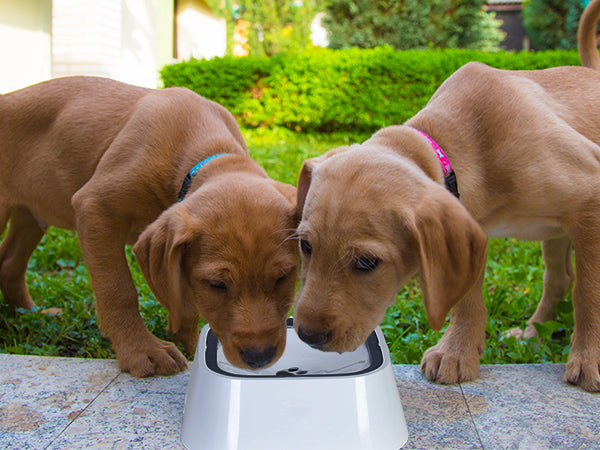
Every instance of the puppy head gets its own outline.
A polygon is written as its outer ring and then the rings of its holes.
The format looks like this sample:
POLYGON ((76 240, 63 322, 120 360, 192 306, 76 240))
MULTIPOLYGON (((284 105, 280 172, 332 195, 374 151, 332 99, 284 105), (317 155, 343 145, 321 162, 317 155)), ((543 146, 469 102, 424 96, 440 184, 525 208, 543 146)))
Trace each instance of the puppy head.
POLYGON ((248 368, 264 367, 276 361, 284 351, 286 334, 286 319, 293 302, 298 261, 297 245, 289 238, 296 226, 295 191, 293 187, 265 178, 240 176, 218 177, 167 210, 142 233, 134 247, 134 252, 146 279, 157 298, 169 313, 169 330, 175 341, 182 342, 190 355, 194 352, 198 339, 198 323, 201 316, 205 319, 222 344, 227 359, 236 366, 248 368))
POLYGON ((410 160, 376 145, 367 143, 349 148, 342 148, 305 163, 298 181, 298 203, 302 217, 298 230, 302 259, 301 281, 302 285, 294 312, 296 329, 300 337, 315 348, 336 352, 351 351, 360 346, 382 319, 388 306, 393 304, 397 292, 405 281, 419 271, 426 310, 432 327, 440 330, 449 311, 470 289, 480 274, 485 262, 487 237, 456 198, 427 176, 410 160))

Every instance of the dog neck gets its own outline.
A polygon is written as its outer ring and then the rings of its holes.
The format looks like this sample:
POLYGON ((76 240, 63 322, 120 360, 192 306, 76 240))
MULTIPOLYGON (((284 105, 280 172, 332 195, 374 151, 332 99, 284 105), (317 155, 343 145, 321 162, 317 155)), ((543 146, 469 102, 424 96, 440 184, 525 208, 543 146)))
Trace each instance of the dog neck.
POLYGON ((181 188, 178 195, 178 202, 182 201, 187 193, 191 185, 193 179, 196 174, 206 165, 211 161, 221 156, 227 155, 227 153, 221 153, 206 158, 194 166, 188 173, 185 178, 181 188))
POLYGON ((457 180, 456 176, 448 159, 445 153, 439 145, 428 135, 419 129, 413 128, 413 129, 426 138, 430 145, 433 149, 436 155, 439 160, 443 170, 446 188, 454 195, 458 198, 460 198, 457 185, 457 180))

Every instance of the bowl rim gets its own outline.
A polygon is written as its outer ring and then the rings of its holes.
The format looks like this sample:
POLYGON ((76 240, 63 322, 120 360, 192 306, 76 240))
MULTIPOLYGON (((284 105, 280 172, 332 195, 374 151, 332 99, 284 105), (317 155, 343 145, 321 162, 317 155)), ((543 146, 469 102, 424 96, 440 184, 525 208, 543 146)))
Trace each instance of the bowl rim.
MULTIPOLYGON (((260 379, 270 378, 277 379, 319 378, 328 377, 343 377, 364 375, 370 372, 374 372, 382 366, 384 362, 384 355, 376 331, 371 333, 363 345, 366 347, 370 360, 370 366, 357 371, 344 373, 326 374, 313 374, 309 373, 303 374, 295 374, 292 376, 283 376, 275 374, 248 375, 230 372, 220 367, 217 360, 218 339, 210 328, 206 336, 206 348, 204 358, 204 362, 209 370, 220 375, 237 378, 260 379)), ((293 328, 293 318, 289 317, 286 322, 287 328, 293 328)))

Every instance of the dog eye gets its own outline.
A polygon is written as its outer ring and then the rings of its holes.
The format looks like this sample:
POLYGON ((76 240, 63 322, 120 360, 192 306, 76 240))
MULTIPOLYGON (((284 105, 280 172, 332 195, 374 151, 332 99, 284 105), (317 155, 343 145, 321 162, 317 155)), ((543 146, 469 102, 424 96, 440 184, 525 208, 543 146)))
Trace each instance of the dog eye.
POLYGON ((209 282, 209 285, 212 289, 223 292, 227 290, 227 285, 222 281, 216 281, 212 282, 209 282))
POLYGON ((285 274, 287 275, 280 276, 276 281, 276 285, 279 285, 283 283, 287 280, 289 275, 285 274))
POLYGON ((358 271, 366 272, 370 272, 376 269, 380 263, 380 259, 375 257, 360 257, 356 259, 354 265, 354 269, 358 271))
POLYGON ((302 252, 306 255, 311 255, 312 251, 312 247, 308 241, 304 239, 301 239, 300 241, 300 245, 302 252))

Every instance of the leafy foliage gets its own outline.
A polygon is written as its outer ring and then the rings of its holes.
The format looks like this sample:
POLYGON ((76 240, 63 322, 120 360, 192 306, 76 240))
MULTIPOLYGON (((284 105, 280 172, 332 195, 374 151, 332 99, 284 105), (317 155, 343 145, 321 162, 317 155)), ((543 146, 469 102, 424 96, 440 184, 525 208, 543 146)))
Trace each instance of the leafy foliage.
POLYGON ((228 22, 229 40, 232 40, 234 26, 237 21, 242 20, 248 23, 248 51, 251 56, 270 56, 283 53, 296 53, 310 44, 311 23, 315 16, 323 7, 324 0, 305 0, 301 1, 283 0, 261 0, 260 2, 252 0, 237 0, 235 4, 218 0, 207 0, 208 5, 228 22))
POLYGON ((524 4, 522 12, 523 18, 523 23, 531 39, 533 47, 540 50, 555 49, 573 49, 577 48, 577 32, 579 19, 583 10, 583 6, 581 0, 527 0, 524 4))
POLYGON ((193 60, 166 66, 160 71, 164 86, 185 86, 204 96, 221 104, 231 111, 242 126, 251 127, 283 126, 296 131, 327 132, 337 131, 370 132, 387 125, 404 122, 421 109, 445 79, 461 66, 470 61, 479 61, 498 68, 513 69, 538 69, 562 65, 580 65, 578 54, 574 51, 558 51, 514 53, 448 49, 444 50, 396 51, 390 47, 380 47, 372 49, 357 49, 343 50, 311 49, 294 56, 280 56, 269 58, 216 58, 209 61, 193 60))
POLYGON ((353 47, 366 48, 388 45, 401 50, 432 47, 441 48, 460 48, 490 50, 498 50, 504 34, 500 29, 501 22, 484 11, 485 0, 406 0, 400 1, 378 0, 331 0, 327 6, 327 14, 323 23, 329 33, 330 47, 336 49, 353 47))

